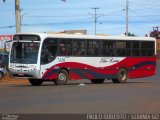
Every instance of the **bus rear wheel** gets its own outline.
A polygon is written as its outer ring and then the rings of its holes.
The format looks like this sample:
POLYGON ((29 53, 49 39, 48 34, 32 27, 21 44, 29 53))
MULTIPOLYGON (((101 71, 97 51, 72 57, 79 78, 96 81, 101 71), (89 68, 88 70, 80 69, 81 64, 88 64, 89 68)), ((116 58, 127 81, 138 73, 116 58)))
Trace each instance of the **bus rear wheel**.
POLYGON ((34 86, 40 86, 43 82, 45 80, 39 79, 29 79, 30 84, 34 86))
POLYGON ((94 84, 100 84, 104 83, 105 79, 91 79, 91 82, 94 84))
POLYGON ((118 73, 118 78, 116 79, 112 79, 113 83, 125 83, 127 81, 128 75, 127 70, 124 68, 123 68, 119 70, 118 73))
POLYGON ((58 77, 57 80, 54 81, 56 85, 63 85, 67 84, 69 77, 68 72, 66 70, 62 70, 58 73, 58 77))

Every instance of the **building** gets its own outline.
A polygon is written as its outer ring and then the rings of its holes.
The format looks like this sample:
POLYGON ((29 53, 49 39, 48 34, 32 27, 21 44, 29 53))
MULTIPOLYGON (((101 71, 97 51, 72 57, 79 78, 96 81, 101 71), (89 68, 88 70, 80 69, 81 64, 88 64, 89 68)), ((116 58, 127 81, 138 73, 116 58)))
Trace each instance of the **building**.
MULTIPOLYGON (((13 39, 13 35, 0 35, 0 51, 1 53, 4 49, 4 44, 5 42, 13 39)), ((10 44, 6 44, 6 49, 9 50, 10 46, 10 44)))

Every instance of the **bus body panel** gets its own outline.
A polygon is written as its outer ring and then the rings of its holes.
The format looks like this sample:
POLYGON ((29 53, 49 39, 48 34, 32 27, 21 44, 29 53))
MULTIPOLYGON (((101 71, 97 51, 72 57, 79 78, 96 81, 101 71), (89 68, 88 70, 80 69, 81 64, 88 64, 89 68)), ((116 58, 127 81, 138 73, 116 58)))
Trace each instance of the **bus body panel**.
MULTIPOLYGON (((75 59, 74 60, 74 62, 67 61, 56 64, 46 70, 42 76, 42 79, 51 80, 57 79, 58 72, 62 69, 66 69, 69 73, 69 78, 72 79, 116 79, 118 71, 122 68, 125 68, 128 72, 128 78, 135 78, 151 76, 155 74, 156 62, 156 57, 144 58, 146 57, 140 58, 131 58, 133 57, 122 58, 118 61, 113 64, 112 62, 111 65, 108 65, 106 60, 106 66, 104 63, 103 66, 101 66, 95 65, 97 64, 91 66, 89 63, 90 63, 89 58, 83 58, 84 59, 82 60, 86 59, 86 62, 83 63, 83 62, 79 60, 82 59, 82 58, 74 58, 74 57, 69 60, 75 59), (75 60, 77 59, 77 61, 75 60), (87 62, 88 64, 86 64, 87 62)), ((93 58, 92 62, 93 64, 95 60, 93 59, 98 59, 98 58, 93 58)), ((99 58, 99 60, 100 61, 103 58, 99 58)), ((108 59, 112 59, 110 58, 105 58, 108 59)), ((114 59, 118 59, 116 58, 111 58, 114 59)), ((60 57, 59 59, 61 59, 60 57)), ((108 62, 109 64, 109 61, 108 62)))
POLYGON ((9 65, 10 69, 9 72, 12 77, 18 77, 23 78, 21 77, 26 78, 32 78, 41 79, 41 77, 39 73, 40 69, 38 65, 34 64, 24 64, 10 63, 9 65))

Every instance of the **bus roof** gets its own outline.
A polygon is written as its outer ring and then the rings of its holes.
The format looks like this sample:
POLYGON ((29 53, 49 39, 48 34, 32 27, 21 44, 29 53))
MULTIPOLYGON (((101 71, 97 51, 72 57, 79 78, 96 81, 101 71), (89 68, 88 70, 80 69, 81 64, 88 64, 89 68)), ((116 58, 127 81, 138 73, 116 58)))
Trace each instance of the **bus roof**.
POLYGON ((44 39, 48 37, 57 38, 71 38, 86 39, 93 39, 108 40, 135 40, 139 41, 137 40, 143 41, 147 41, 145 40, 152 41, 156 41, 156 39, 151 37, 137 37, 121 36, 112 36, 96 35, 85 35, 69 34, 56 34, 40 33, 18 33, 14 35, 25 35, 23 34, 28 35, 38 35, 42 38, 44 39))

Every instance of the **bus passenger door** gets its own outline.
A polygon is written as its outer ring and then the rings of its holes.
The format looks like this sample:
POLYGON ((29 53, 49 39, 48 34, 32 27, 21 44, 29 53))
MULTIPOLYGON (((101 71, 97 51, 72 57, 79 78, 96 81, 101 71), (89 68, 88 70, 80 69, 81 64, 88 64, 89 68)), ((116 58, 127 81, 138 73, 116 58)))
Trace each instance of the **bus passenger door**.
POLYGON ((44 40, 41 51, 41 58, 40 62, 41 66, 40 74, 42 79, 52 79, 52 77, 50 77, 52 73, 52 66, 54 66, 54 61, 56 57, 57 51, 57 40, 53 38, 48 38, 44 40))

